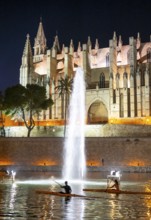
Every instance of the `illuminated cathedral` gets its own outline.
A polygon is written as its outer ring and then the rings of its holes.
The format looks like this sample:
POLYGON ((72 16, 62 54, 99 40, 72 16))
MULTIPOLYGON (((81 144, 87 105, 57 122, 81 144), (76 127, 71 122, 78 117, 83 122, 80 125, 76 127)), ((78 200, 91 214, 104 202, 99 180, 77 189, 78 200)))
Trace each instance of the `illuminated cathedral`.
POLYGON ((32 52, 29 34, 27 37, 23 52, 20 70, 20 82, 23 86, 33 83, 45 86, 46 87, 47 95, 52 97, 54 104, 51 109, 49 109, 41 114, 40 119, 51 123, 52 120, 57 121, 65 120, 65 100, 59 97, 55 88, 58 84, 58 80, 62 77, 64 78, 67 74, 71 78, 73 78, 76 72, 78 66, 82 67, 85 75, 86 88, 85 97, 85 118, 87 124, 120 123, 139 124, 150 122, 151 118, 151 40, 142 44, 140 36, 139 32, 135 40, 134 36, 129 38, 129 45, 124 45, 121 36, 117 37, 115 31, 112 38, 109 42, 109 46, 101 49, 97 38, 93 48, 90 37, 88 37, 87 43, 82 45, 79 43, 77 48, 74 47, 74 42, 72 39, 68 47, 64 45, 60 48, 58 36, 55 36, 53 44, 51 48, 47 48, 47 42, 44 31, 42 22, 40 21, 32 52))

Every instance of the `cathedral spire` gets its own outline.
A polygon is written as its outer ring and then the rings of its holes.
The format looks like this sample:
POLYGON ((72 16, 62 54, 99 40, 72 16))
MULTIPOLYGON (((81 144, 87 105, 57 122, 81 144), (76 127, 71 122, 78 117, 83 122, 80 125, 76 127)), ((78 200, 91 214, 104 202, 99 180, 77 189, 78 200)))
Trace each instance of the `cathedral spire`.
POLYGON ((78 46, 77 52, 80 53, 81 51, 81 43, 79 41, 78 46))
POLYGON ((65 45, 63 43, 62 48, 62 49, 61 53, 64 54, 65 52, 65 45))
POLYGON ((122 47, 122 39, 120 34, 118 44, 118 50, 121 51, 122 47))
POLYGON ((64 49, 64 47, 62 51, 60 50, 59 39, 58 41, 58 36, 56 35, 54 39, 53 45, 52 48, 52 57, 56 58, 54 57, 56 57, 58 52, 60 53, 60 52, 64 53, 65 52, 64 49))
POLYGON ((114 30, 113 36, 113 40, 116 40, 117 39, 116 34, 116 32, 114 30))
POLYGON ((24 49, 23 51, 22 62, 20 70, 20 84, 22 84, 24 86, 28 85, 27 84, 32 82, 32 76, 33 60, 32 51, 31 47, 29 34, 27 34, 27 36, 24 49))
POLYGON ((30 37, 28 33, 27 36, 24 49, 23 53, 23 57, 24 56, 32 57, 32 51, 30 41, 30 37))
POLYGON ((91 53, 92 44, 91 41, 90 36, 88 36, 87 46, 88 46, 89 53, 91 53))
POLYGON ((70 43, 70 47, 74 47, 73 40, 71 39, 70 43))
POLYGON ((91 47, 92 45, 91 40, 89 35, 88 38, 87 45, 91 47))
POLYGON ((59 51, 60 53, 60 48, 58 36, 57 34, 54 39, 53 45, 53 49, 56 49, 58 53, 59 51))
POLYGON ((140 33, 137 34, 136 47, 138 51, 140 48, 141 42, 140 33))
POLYGON ((37 33, 35 40, 34 49, 34 55, 36 55, 45 54, 46 50, 46 40, 43 27, 42 20, 41 18, 40 21, 37 33))
POLYGON ((98 50, 99 49, 99 45, 98 40, 97 38, 95 44, 95 49, 98 50))
POLYGON ((74 52, 74 47, 73 40, 71 39, 69 48, 70 54, 73 54, 74 52))

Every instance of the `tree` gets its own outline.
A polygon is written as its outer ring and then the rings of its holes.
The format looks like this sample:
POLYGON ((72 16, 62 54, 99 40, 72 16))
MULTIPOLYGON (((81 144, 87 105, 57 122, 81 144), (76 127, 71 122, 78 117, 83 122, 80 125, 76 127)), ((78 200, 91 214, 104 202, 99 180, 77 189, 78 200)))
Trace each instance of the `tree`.
POLYGON ((27 129, 28 129, 27 137, 30 137, 30 134, 32 130, 35 126, 34 116, 38 115, 42 110, 45 110, 53 104, 53 102, 51 98, 47 99, 46 95, 46 91, 45 87, 34 84, 29 84, 25 87, 19 84, 18 85, 8 88, 5 91, 5 109, 6 109, 5 113, 10 115, 13 116, 18 114, 23 120, 27 129))
POLYGON ((64 135, 65 137, 66 129, 66 123, 67 113, 67 109, 69 102, 69 98, 72 91, 72 89, 73 79, 72 79, 67 75, 63 78, 62 76, 60 80, 58 80, 58 86, 55 87, 55 89, 58 93, 60 97, 65 98, 65 112, 64 116, 65 118, 65 124, 64 135))

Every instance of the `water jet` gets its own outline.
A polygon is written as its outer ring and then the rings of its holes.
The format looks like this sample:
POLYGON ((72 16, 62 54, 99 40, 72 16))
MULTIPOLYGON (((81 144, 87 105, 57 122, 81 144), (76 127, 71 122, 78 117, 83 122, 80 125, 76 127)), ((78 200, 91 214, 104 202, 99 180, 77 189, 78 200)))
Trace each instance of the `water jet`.
POLYGON ((78 67, 76 71, 75 76, 73 80, 73 87, 70 101, 69 110, 69 121, 65 138, 64 149, 64 155, 63 174, 63 178, 65 178, 69 180, 74 179, 80 179, 84 178, 86 170, 85 153, 85 136, 84 132, 85 128, 85 85, 84 72, 81 67, 78 67))

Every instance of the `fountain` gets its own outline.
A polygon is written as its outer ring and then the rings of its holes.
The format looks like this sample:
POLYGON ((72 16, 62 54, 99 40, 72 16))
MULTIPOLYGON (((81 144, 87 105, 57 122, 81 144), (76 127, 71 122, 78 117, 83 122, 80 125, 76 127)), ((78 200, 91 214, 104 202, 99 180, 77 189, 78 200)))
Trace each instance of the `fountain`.
POLYGON ((69 123, 67 129, 65 140, 64 151, 64 157, 63 174, 63 178, 65 178, 69 180, 72 179, 77 179, 81 180, 84 176, 86 171, 85 152, 85 140, 84 136, 85 120, 85 85, 84 74, 83 70, 79 67, 78 66, 73 82, 73 88, 71 97, 70 101, 69 112, 69 123))

